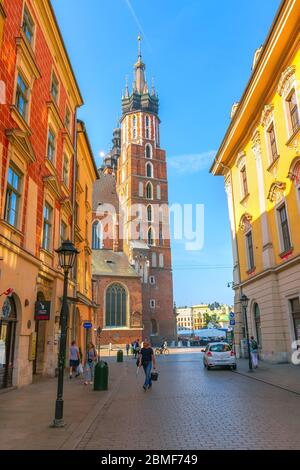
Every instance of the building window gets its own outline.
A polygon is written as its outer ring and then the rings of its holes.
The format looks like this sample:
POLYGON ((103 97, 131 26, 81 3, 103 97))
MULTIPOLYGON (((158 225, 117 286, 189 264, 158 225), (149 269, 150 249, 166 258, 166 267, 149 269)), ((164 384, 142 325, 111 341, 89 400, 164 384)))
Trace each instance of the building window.
POLYGON ((267 132, 268 134, 269 144, 271 155, 271 160, 274 161, 277 159, 278 155, 276 139, 275 133, 274 124, 272 123, 267 132))
POLYGON ((16 107, 19 112, 25 120, 27 119, 28 111, 29 92, 29 88, 23 79, 20 73, 19 72, 17 80, 16 99, 16 107))
POLYGON ((21 183, 21 177, 19 173, 15 169, 10 166, 8 172, 8 178, 6 194, 5 213, 5 219, 11 226, 17 227, 18 225, 19 214, 21 195, 20 191, 21 183))
POLYGON ((164 256, 163 254, 159 254, 159 267, 162 268, 164 267, 164 256))
POLYGON ((69 161, 68 157, 64 154, 63 163, 63 181, 64 183, 68 188, 69 184, 69 161))
POLYGON ((57 78, 55 74, 55 73, 52 74, 51 91, 51 95, 56 104, 58 103, 59 85, 59 83, 57 78))
POLYGON ((255 268, 254 259, 253 240, 252 235, 252 231, 249 231, 246 235, 247 252, 248 256, 248 270, 252 270, 255 268))
POLYGON ((159 199, 160 201, 161 197, 161 189, 160 185, 157 185, 157 199, 159 199))
POLYGON ((146 166, 146 176, 150 178, 154 177, 153 176, 153 167, 151 163, 147 163, 146 166))
POLYGON ((158 334, 158 330, 157 321, 155 319, 151 319, 151 335, 156 335, 158 334))
POLYGON ((157 266, 157 257, 156 253, 152 253, 152 268, 156 268, 157 266))
POLYGON ((287 216, 286 207, 284 204, 283 206, 278 209, 279 218, 281 235, 282 243, 282 247, 284 252, 289 250, 291 247, 291 243, 289 229, 287 216))
POLYGON ((291 299, 290 302, 290 306, 292 317, 294 330, 295 338, 296 340, 300 340, 300 302, 298 296, 297 298, 291 299))
POLYGON ((147 199, 152 199, 153 197, 153 188, 151 183, 149 181, 146 186, 146 195, 147 199))
POLYGON ((155 300, 154 299, 150 299, 150 308, 155 308, 155 300))
POLYGON ((149 116, 146 116, 145 121, 145 129, 146 129, 145 133, 146 139, 150 139, 150 120, 149 116))
POLYGON ((291 133, 294 134, 298 130, 300 125, 299 118, 299 112, 297 102, 296 94, 295 90, 292 90, 287 100, 288 107, 291 126, 291 133))
POLYGON ((240 171, 241 178, 242 190, 242 196, 245 197, 248 195, 248 186, 247 179, 246 166, 243 166, 240 171))
POLYGON ((47 154, 47 159, 53 163, 54 163, 55 152, 56 146, 56 140, 55 135, 51 129, 49 127, 48 133, 48 137, 47 154))
POLYGON ((71 128, 71 115, 70 111, 68 107, 66 107, 65 124, 66 127, 69 132, 70 132, 71 128))
POLYGON ((137 137, 137 119, 135 115, 134 115, 132 119, 132 123, 133 135, 133 139, 136 139, 137 137))
POLYGON ((106 293, 106 317, 105 315, 106 323, 106 327, 122 327, 126 326, 127 312, 127 297, 125 289, 121 285, 117 284, 113 284, 107 288, 106 293))
POLYGON ((48 203, 45 203, 44 210, 43 234, 42 248, 50 252, 51 246, 52 224, 52 213, 53 209, 51 207, 48 203))
POLYGON ((149 277, 149 281, 151 285, 154 285, 155 283, 155 278, 153 275, 149 277))
POLYGON ((143 182, 139 182, 139 196, 142 197, 143 197, 143 192, 144 194, 143 187, 143 182))
POLYGON ((148 231, 148 244, 149 246, 153 246, 154 244, 153 228, 152 230, 151 226, 148 231))
POLYGON ((259 307, 257 303, 255 303, 254 306, 254 314, 255 330, 256 334, 257 342, 260 347, 262 347, 262 343, 261 326, 261 322, 260 311, 259 307))
POLYGON ((67 224, 63 221, 61 221, 60 228, 60 241, 61 245, 66 239, 67 241, 67 224))
POLYGON ((27 40, 31 47, 33 45, 34 29, 34 23, 30 14, 26 6, 25 5, 24 12, 22 28, 27 40))
POLYGON ((152 222, 152 207, 150 204, 147 208, 147 218, 148 222, 152 222))
POLYGON ((149 144, 147 144, 145 148, 145 155, 147 159, 152 159, 152 146, 149 144))
POLYGON ((102 248, 102 226, 100 222, 101 221, 95 221, 92 226, 92 249, 97 250, 103 249, 102 248))

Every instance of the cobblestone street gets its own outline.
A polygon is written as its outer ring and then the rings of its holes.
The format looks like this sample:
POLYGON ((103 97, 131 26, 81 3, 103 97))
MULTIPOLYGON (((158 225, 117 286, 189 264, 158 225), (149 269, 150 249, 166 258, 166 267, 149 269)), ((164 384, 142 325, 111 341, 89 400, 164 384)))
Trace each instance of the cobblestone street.
POLYGON ((300 395, 290 392, 227 370, 205 371, 202 364, 202 354, 198 352, 172 355, 158 359, 159 381, 153 384, 152 389, 146 392, 142 391, 143 371, 136 377, 135 361, 129 359, 124 364, 126 371, 124 378, 110 400, 101 411, 79 444, 77 449, 146 449, 300 449, 300 395))

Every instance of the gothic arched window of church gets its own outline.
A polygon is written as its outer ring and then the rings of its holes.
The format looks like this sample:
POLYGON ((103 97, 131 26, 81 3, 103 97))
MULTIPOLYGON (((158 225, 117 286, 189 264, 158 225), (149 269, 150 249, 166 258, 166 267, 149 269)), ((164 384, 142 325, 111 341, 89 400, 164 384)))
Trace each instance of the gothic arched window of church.
POLYGON ((149 246, 153 246, 154 244, 153 228, 152 230, 151 226, 148 231, 148 244, 149 246))
POLYGON ((95 221, 92 225, 92 249, 97 250, 98 250, 102 249, 103 243, 102 225, 101 224, 99 220, 97 221, 95 221))
POLYGON ((127 296, 125 288, 119 284, 113 284, 108 287, 106 291, 106 304, 105 319, 106 327, 125 327, 127 323, 127 296))
POLYGON ((153 176, 153 167, 151 163, 149 161, 146 165, 146 176, 150 178, 154 177, 153 176))
POLYGON ((137 137, 137 120, 136 115, 133 115, 132 121, 132 125, 133 139, 136 139, 137 137))
POLYGON ((147 159, 151 159, 152 157, 152 148, 151 144, 147 144, 145 148, 145 154, 147 159))
POLYGON ((146 116, 145 121, 145 129, 146 129, 145 133, 146 139, 150 139, 150 120, 149 116, 146 116))
POLYGON ((147 218, 148 222, 152 222, 152 207, 150 204, 147 208, 147 218))
POLYGON ((152 199, 153 197, 153 188, 151 183, 149 182, 148 181, 146 188, 146 195, 147 199, 152 199))
POLYGON ((163 246, 163 230, 161 222, 159 225, 159 245, 162 246, 163 246))

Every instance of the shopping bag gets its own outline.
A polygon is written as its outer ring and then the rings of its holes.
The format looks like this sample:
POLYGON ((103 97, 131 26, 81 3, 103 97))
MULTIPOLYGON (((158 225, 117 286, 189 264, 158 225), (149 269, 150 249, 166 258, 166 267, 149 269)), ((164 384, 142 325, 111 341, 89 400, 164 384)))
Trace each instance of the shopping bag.
POLYGON ((81 374, 82 376, 83 372, 83 367, 81 363, 79 363, 77 370, 78 374, 81 374))
POLYGON ((151 380, 153 381, 157 381, 158 379, 158 374, 159 376, 158 372, 154 371, 152 372, 151 373, 151 380))

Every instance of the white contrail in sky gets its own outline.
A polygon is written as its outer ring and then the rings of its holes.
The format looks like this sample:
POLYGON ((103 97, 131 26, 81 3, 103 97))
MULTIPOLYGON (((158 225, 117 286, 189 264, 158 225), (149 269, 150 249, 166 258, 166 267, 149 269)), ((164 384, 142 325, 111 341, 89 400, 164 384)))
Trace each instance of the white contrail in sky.
POLYGON ((130 0, 125 0, 126 3, 137 25, 140 32, 145 40, 150 51, 151 53, 152 51, 152 49, 150 44, 145 33, 137 15, 132 5, 130 0))

